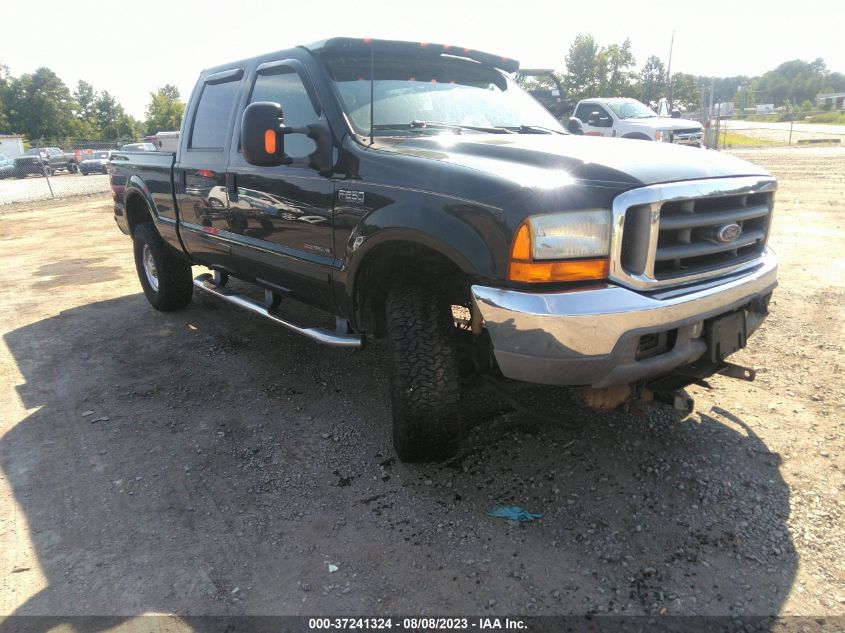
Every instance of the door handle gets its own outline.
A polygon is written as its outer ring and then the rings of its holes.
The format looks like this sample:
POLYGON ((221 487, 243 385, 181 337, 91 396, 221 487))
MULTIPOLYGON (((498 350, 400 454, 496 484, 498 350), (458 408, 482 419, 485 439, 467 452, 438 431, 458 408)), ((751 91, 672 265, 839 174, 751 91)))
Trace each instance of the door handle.
POLYGON ((226 176, 226 181, 227 191, 228 197, 230 202, 238 202, 238 193, 236 179, 236 174, 227 171, 226 176))

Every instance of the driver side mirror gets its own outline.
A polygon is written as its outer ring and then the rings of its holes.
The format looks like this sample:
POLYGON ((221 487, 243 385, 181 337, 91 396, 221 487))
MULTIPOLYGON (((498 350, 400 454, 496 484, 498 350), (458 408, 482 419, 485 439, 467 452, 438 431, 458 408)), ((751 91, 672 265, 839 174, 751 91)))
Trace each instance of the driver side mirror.
POLYGON ((289 163, 290 159, 284 152, 284 136, 281 132, 284 122, 282 106, 278 103, 262 102, 257 102, 250 105, 245 109, 241 124, 241 142, 243 154, 246 161, 251 164, 261 166, 276 166, 289 163))
POLYGON ((613 127, 612 119, 608 116, 603 116, 599 111, 594 111, 589 115, 588 124, 594 127, 613 127))
POLYGON ((570 117, 567 124, 567 128, 569 132, 575 135, 583 135, 583 123, 579 118, 575 117, 570 117))
POLYGON ((302 128, 288 127, 284 125, 283 109, 280 103, 264 102, 251 103, 245 110, 241 124, 241 144, 244 158, 248 163, 259 166, 276 166, 288 164, 306 165, 320 172, 329 171, 333 166, 331 134, 327 124, 322 120, 302 128), (287 155, 284 150, 284 137, 288 134, 304 134, 313 140, 316 146, 314 151, 304 160, 295 159, 287 155))

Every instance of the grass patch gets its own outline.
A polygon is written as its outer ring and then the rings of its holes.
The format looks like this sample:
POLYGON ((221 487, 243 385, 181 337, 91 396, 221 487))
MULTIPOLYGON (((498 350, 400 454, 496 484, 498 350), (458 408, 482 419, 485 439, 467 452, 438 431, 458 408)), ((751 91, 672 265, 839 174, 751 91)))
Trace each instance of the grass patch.
POLYGON ((811 115, 805 120, 806 122, 815 123, 834 124, 845 125, 845 113, 836 111, 827 112, 811 115))
POLYGON ((782 115, 778 113, 773 113, 771 114, 755 114, 741 115, 737 117, 739 119, 752 121, 765 122, 780 122, 782 119, 782 115))
POLYGON ((722 132, 719 136, 719 147, 764 147, 780 145, 785 145, 785 143, 769 139, 755 137, 728 130, 727 132, 722 132))

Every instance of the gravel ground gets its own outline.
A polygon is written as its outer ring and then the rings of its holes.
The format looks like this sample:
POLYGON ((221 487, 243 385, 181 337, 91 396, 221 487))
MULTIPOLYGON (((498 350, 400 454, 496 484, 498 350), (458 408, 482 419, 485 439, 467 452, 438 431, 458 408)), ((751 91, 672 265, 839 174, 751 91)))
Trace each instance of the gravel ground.
MULTIPOLYGON (((107 196, 25 208, 0 215, 3 266, 17 272, 0 289, 4 317, 0 398, 0 613, 33 614, 444 614, 845 614, 845 516, 843 353, 845 170, 845 152, 833 149, 746 151, 742 155, 771 169, 781 182, 772 244, 782 258, 781 282, 769 320, 736 360, 759 370, 755 384, 714 377, 711 390, 692 388, 698 408, 689 416, 652 404, 604 415, 578 408, 567 390, 525 387, 506 395, 482 389, 466 396, 470 429, 459 457, 443 465, 412 466, 396 462, 391 449, 385 381, 386 347, 377 341, 360 353, 324 348, 203 295, 182 312, 162 315, 148 307, 135 277, 129 241, 113 226, 107 196), (486 515, 497 504, 515 504, 544 517, 518 525, 486 515)), ((292 309, 299 320, 313 318, 307 308, 292 309)))
POLYGON ((0 208, 17 203, 45 200, 50 200, 53 196, 58 199, 90 194, 109 192, 109 176, 102 174, 93 174, 85 177, 81 173, 71 174, 61 172, 48 179, 37 176, 28 176, 23 179, 8 178, 0 180, 0 208), (50 187, 52 187, 52 197, 50 187))

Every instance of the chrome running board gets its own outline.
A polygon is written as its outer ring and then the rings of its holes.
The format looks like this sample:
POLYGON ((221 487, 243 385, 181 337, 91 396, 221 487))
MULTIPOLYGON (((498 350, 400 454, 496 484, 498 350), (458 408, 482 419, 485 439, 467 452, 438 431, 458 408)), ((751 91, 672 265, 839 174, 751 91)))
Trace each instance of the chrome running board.
POLYGON ((235 293, 221 285, 215 284, 215 278, 210 274, 206 273, 196 277, 193 281, 194 286, 226 301, 264 317, 271 321, 306 337, 321 343, 332 346, 359 349, 364 346, 364 337, 359 334, 347 333, 347 321, 338 318, 338 327, 336 331, 330 331, 322 328, 302 327, 284 319, 276 314, 267 306, 249 297, 235 293))

